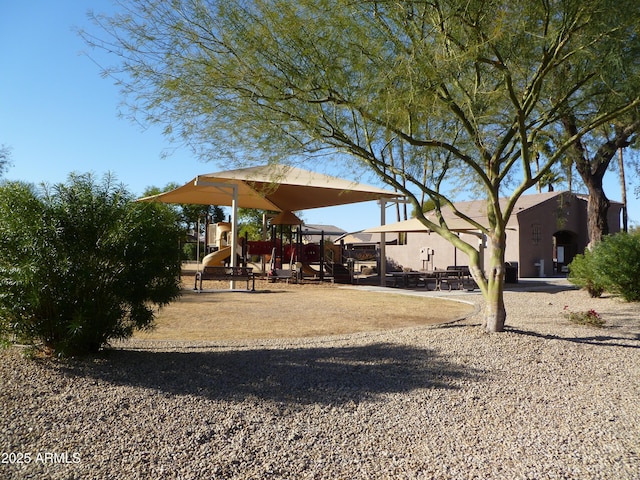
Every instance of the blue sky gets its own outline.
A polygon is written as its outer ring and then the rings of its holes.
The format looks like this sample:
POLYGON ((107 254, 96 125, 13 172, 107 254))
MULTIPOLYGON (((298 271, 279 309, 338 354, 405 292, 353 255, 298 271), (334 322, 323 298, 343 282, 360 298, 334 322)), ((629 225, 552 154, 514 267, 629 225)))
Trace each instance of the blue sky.
MULTIPOLYGON (((135 194, 140 195, 150 185, 162 187, 171 182, 183 184, 200 174, 224 170, 232 167, 199 161, 185 148, 177 148, 169 143, 157 128, 144 128, 118 116, 121 97, 113 81, 100 77, 100 69, 85 53, 90 53, 92 57, 101 56, 101 52, 90 51, 73 27, 93 28, 86 16, 89 9, 98 12, 110 11, 110 0, 53 2, 49 0, 29 0, 22 2, 0 0, 0 68, 0 144, 11 147, 13 164, 4 177, 8 179, 52 183, 64 182, 70 172, 91 172, 100 175, 110 171, 135 194), (167 158, 160 158, 165 151, 172 152, 167 158)), ((304 211, 301 216, 306 223, 335 225, 350 232, 378 225, 380 220, 379 206, 373 201, 360 204, 304 211)))
MULTIPOLYGON (((135 194, 141 194, 147 186, 163 186, 171 182, 185 183, 199 174, 225 170, 227 166, 200 162, 185 148, 176 148, 163 138, 159 129, 142 127, 118 116, 120 94, 112 80, 101 77, 99 68, 85 53, 88 49, 73 27, 92 27, 87 17, 88 9, 98 12, 111 11, 110 0, 61 1, 41 0, 12 1, 0 0, 0 144, 11 147, 13 164, 4 177, 10 179, 54 183, 65 181, 70 172, 93 172, 99 175, 110 171, 135 194), (160 156, 167 150, 172 152, 166 159, 160 156)), ((380 221, 379 207, 374 201, 362 204, 304 211, 302 217, 306 223, 333 224, 350 232, 377 225, 380 221)), ((610 199, 620 199, 617 175, 609 172, 606 191, 610 199)), ((629 216, 632 221, 640 222, 640 202, 634 197, 632 184, 629 194, 630 205, 629 216)), ((390 209, 387 213, 387 222, 395 221, 395 214, 390 209)), ((92 51, 91 56, 101 56, 100 52, 92 51)))

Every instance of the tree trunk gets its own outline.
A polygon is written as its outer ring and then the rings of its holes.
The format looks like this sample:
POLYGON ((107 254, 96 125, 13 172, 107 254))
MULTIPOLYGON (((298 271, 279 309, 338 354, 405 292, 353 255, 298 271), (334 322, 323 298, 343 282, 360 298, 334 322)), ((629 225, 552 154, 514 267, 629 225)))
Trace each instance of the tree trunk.
MULTIPOLYGON (((637 127, 635 123, 623 130, 618 131, 614 140, 607 141, 598 148, 594 156, 590 159, 587 150, 581 140, 576 141, 573 148, 575 167, 588 189, 589 195, 587 210, 587 223, 589 239, 588 249, 600 241, 603 237, 609 233, 608 224, 608 210, 610 203, 604 192, 603 185, 603 178, 612 159, 617 149, 629 144, 627 140, 637 127)), ((575 117, 569 116, 563 118, 563 125, 569 135, 576 135, 578 131, 575 117)))
POLYGON ((488 293, 485 298, 486 305, 485 310, 484 326, 486 331, 492 333, 504 331, 506 320, 506 311, 504 303, 504 279, 502 278, 493 283, 489 281, 489 288, 488 293))
MULTIPOLYGON (((588 215, 589 249, 609 233, 608 222, 608 211, 610 203, 604 192, 603 185, 603 178, 612 159, 617 151, 630 145, 630 139, 640 128, 640 120, 635 120, 631 123, 616 128, 614 138, 601 144, 594 156, 590 160, 584 145, 579 140, 574 144, 575 163, 576 169, 587 187, 589 192, 588 209, 588 215)), ((576 135, 578 131, 574 117, 568 116, 563 119, 563 125, 569 135, 576 135)), ((619 161, 622 165, 622 157, 619 161)))
POLYGON ((608 217, 608 211, 610 203, 604 192, 602 184, 602 178, 596 178, 592 177, 592 181, 587 183, 589 194, 587 209, 587 222, 589 238, 589 245, 590 247, 602 240, 603 237, 609 234, 608 217))
POLYGON ((504 234, 500 234, 497 238, 488 238, 489 262, 489 267, 486 274, 487 284, 487 290, 484 296, 485 302, 484 327, 487 332, 503 332, 506 320, 506 311, 504 303, 504 284, 505 278, 504 257, 505 253, 506 239, 504 234))

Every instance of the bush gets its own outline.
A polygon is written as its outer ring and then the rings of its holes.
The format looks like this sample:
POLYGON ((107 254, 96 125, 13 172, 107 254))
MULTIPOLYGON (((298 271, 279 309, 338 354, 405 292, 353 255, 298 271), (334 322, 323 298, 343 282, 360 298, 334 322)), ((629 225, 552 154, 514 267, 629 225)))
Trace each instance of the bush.
POLYGON ((180 253, 178 247, 181 233, 174 213, 164 205, 134 203, 130 194, 121 186, 115 185, 108 175, 99 185, 89 174, 70 176, 67 183, 38 191, 31 185, 13 182, 0 186, 0 327, 3 334, 62 355, 79 354, 97 351, 112 339, 127 338, 137 329, 151 328, 154 318, 154 308, 163 306, 180 296, 180 253))
POLYGON ((629 234, 624 232, 606 237, 589 252, 585 252, 585 256, 577 256, 569 266, 570 270, 569 279, 577 285, 590 289, 600 289, 619 295, 626 301, 640 301, 640 234, 636 233, 629 234))
POLYGON ((182 259, 186 261, 202 261, 202 259, 205 255, 205 248, 202 242, 198 251, 198 243, 189 242, 184 244, 182 248, 182 259), (195 258, 198 256, 199 251, 199 259, 195 258))
POLYGON ((604 287, 600 284, 596 278, 595 263, 593 253, 588 250, 583 254, 576 255, 573 260, 569 265, 569 273, 568 277, 569 281, 582 288, 586 289, 590 296, 594 298, 600 297, 604 291, 604 287))
POLYGON ((596 276, 607 292, 620 295, 625 301, 640 301, 640 233, 630 234, 625 232, 605 237, 594 249, 596 276))

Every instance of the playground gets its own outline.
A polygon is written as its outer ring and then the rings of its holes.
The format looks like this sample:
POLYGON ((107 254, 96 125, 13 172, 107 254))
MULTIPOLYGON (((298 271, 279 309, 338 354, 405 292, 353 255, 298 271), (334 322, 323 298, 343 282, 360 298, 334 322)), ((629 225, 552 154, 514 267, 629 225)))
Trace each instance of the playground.
POLYGON ((264 240, 250 240, 236 237, 236 263, 232 264, 232 225, 228 222, 207 223, 205 227, 204 256, 201 263, 196 263, 194 288, 201 290, 203 280, 245 280, 247 288, 254 289, 254 277, 268 278, 270 282, 301 283, 306 280, 344 284, 354 284, 356 273, 356 262, 344 255, 345 251, 338 245, 333 245, 323 231, 301 233, 302 222, 290 211, 285 215, 279 215, 264 219, 264 240), (309 239, 313 237, 318 237, 317 242, 309 239))
POLYGON ((253 167, 201 175, 186 184, 171 191, 139 199, 143 202, 154 202, 228 206, 232 208, 229 221, 212 224, 207 220, 205 245, 206 255, 202 263, 202 276, 218 279, 226 273, 233 280, 240 276, 246 279, 249 273, 245 268, 251 268, 251 273, 258 273, 253 266, 247 266, 250 261, 259 261, 261 273, 267 273, 275 280, 288 280, 295 274, 298 280, 307 275, 322 280, 329 279, 337 283, 351 283, 353 271, 349 271, 349 258, 343 258, 336 250, 329 249, 323 232, 318 232, 320 238, 312 243, 302 237, 301 230, 302 221, 293 213, 310 209, 373 201, 379 202, 382 213, 387 202, 398 202, 401 195, 395 192, 285 165, 253 167), (255 209, 264 211, 263 238, 259 241, 238 236, 237 208, 255 209))
POLYGON ((323 207, 377 200, 383 212, 386 203, 398 201, 398 193, 317 173, 281 165, 277 167, 254 167, 202 175, 172 191, 144 198, 139 201, 231 206, 231 215, 228 222, 214 222, 205 217, 203 245, 198 238, 196 257, 203 259, 183 270, 183 298, 158 312, 155 330, 136 334, 140 339, 201 341, 316 337, 378 331, 451 322, 465 317, 475 310, 475 304, 418 296, 383 295, 339 287, 361 283, 364 267, 375 271, 378 285, 386 267, 383 251, 373 259, 350 256, 341 245, 335 245, 329 232, 308 230, 294 212, 323 207), (262 238, 258 240, 238 235, 237 211, 239 207, 263 210, 262 238))

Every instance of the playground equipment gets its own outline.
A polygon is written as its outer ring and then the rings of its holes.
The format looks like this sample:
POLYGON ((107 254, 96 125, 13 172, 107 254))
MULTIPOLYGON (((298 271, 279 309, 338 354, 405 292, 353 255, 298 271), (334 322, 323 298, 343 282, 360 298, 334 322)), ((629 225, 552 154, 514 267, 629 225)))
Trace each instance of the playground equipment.
POLYGON ((238 249, 237 245, 232 245, 231 233, 232 229, 232 224, 228 222, 220 222, 216 223, 207 223, 205 231, 205 243, 208 253, 202 260, 201 268, 196 274, 195 290, 202 291, 202 280, 229 280, 232 289, 234 289, 236 280, 243 279, 247 281, 247 289, 249 289, 249 280, 252 280, 252 290, 254 290, 254 284, 252 268, 246 268, 246 262, 240 267, 236 266, 236 262, 232 261, 232 256, 238 249))
MULTIPOLYGON (((352 275, 348 268, 342 265, 342 249, 329 241, 325 241, 324 231, 312 232, 320 237, 320 243, 304 242, 301 226, 302 222, 290 212, 274 217, 270 224, 270 240, 252 241, 239 238, 237 250, 241 265, 246 267, 249 260, 257 261, 256 257, 260 257, 262 265, 260 269, 273 280, 300 280, 304 278, 311 278, 322 281, 329 280, 339 283, 351 283, 352 275)), ((212 267, 224 267, 229 265, 232 253, 231 225, 228 221, 207 224, 205 243, 208 253, 203 259, 201 268, 212 267)))
POLYGON ((222 249, 218 250, 210 253, 203 258, 202 263, 203 267, 214 266, 224 266, 226 260, 230 258, 231 254, 231 246, 220 248, 222 249))
MULTIPOLYGON (((328 280, 338 283, 352 283, 352 273, 342 263, 342 250, 340 246, 335 245, 325 236, 324 231, 310 232, 305 229, 305 235, 313 235, 320 236, 320 241, 316 243, 312 242, 304 243, 302 229, 298 228, 290 230, 287 244, 282 228, 280 234, 280 246, 273 249, 270 264, 273 279, 292 279, 301 280, 306 277, 321 281, 328 280), (288 269, 283 267, 288 263, 288 269)), ((277 238, 276 226, 272 225, 272 238, 277 238)))
POLYGON ((207 225, 206 236, 206 243, 208 248, 212 248, 214 250, 218 250, 223 247, 230 246, 229 238, 231 231, 231 223, 227 222, 218 222, 216 223, 210 223, 207 225))
MULTIPOLYGON (((221 266, 225 265, 226 261, 231 258, 233 248, 231 236, 231 223, 227 222, 208 223, 206 230, 206 245, 208 253, 203 260, 203 266, 221 266)), ((243 261, 247 254, 243 251, 242 238, 236 244, 236 251, 243 261)))
MULTIPOLYGON (((376 200, 380 202, 382 215, 384 215, 385 203, 400 198, 402 194, 350 181, 300 169, 286 165, 266 165, 196 176, 193 180, 171 191, 139 199, 139 201, 152 202, 231 206, 231 237, 237 237, 237 216, 238 208, 249 208, 269 211, 290 212, 376 200)), ((232 241, 231 266, 237 266, 236 243, 232 241)))
POLYGON ((294 263, 294 256, 292 250, 289 265, 289 269, 282 268, 278 268, 278 258, 276 253, 278 249, 273 248, 269 265, 269 269, 268 274, 270 281, 284 280, 288 283, 289 280, 294 278, 298 281, 299 277, 297 273, 297 269, 294 263))

